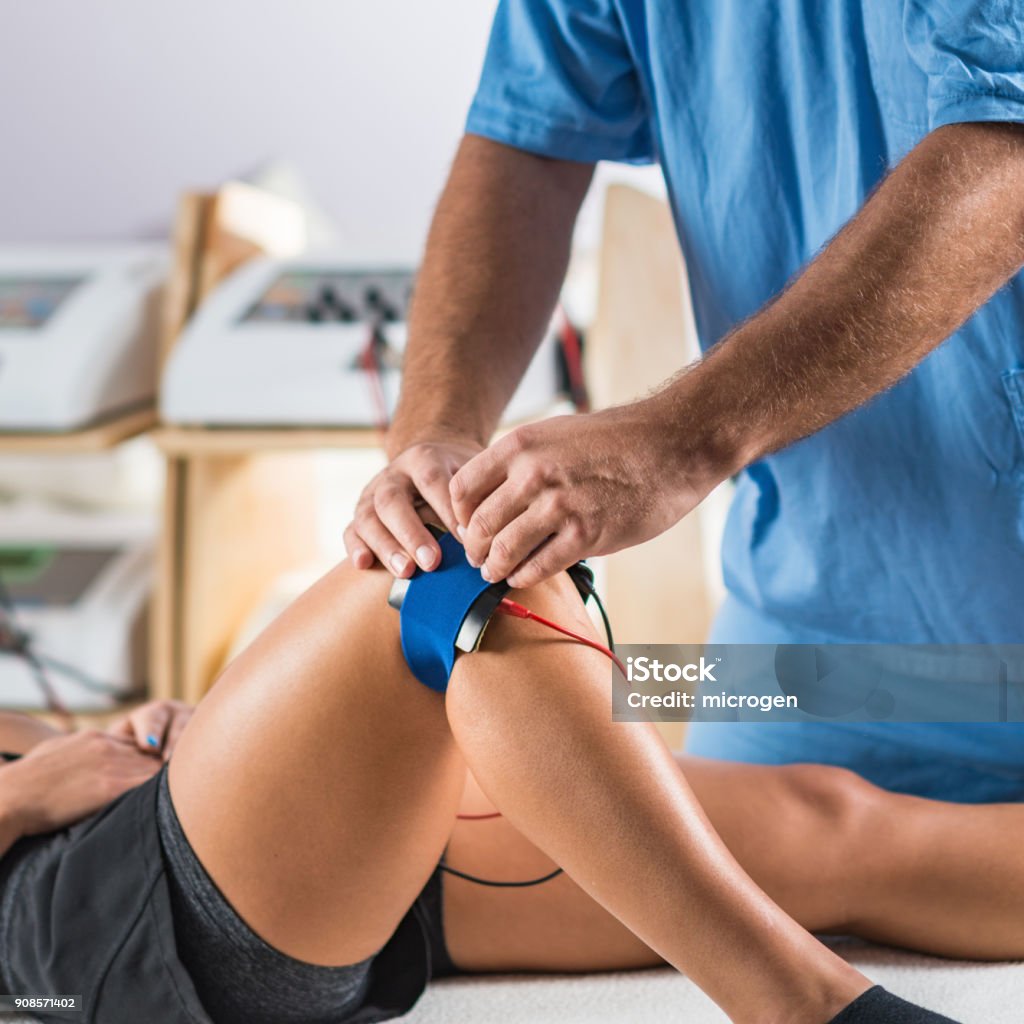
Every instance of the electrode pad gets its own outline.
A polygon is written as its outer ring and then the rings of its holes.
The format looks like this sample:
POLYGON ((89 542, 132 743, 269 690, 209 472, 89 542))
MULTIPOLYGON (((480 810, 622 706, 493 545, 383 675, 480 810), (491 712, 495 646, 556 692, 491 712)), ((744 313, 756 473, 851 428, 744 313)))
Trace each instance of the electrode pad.
MULTIPOLYGON (((411 671, 420 682, 438 692, 445 692, 457 654, 478 649, 486 628, 498 605, 510 588, 506 582, 489 583, 468 562, 462 545, 452 534, 435 531, 442 554, 440 565, 431 572, 417 571, 411 579, 396 579, 391 589, 388 602, 400 612, 401 642, 404 657, 411 671)), ((590 570, 580 562, 568 571, 584 601, 593 592, 593 579, 590 570)))

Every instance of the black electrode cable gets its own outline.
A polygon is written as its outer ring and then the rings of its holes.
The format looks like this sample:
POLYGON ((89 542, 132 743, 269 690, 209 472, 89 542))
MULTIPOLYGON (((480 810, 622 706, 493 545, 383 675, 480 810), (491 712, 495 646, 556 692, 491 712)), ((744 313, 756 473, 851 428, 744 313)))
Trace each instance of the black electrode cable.
POLYGON ((592 587, 590 590, 590 594, 594 599, 602 621, 606 636, 607 646, 614 653, 616 649, 609 617, 602 601, 596 589, 592 587))
POLYGON ((0 575, 0 649, 19 657, 24 660, 42 694, 48 709, 69 724, 73 723, 73 717, 58 696, 44 667, 32 651, 30 635, 18 625, 14 602, 6 585, 0 575))
POLYGON ((546 875, 532 880, 516 881, 499 881, 483 879, 450 867, 442 862, 438 867, 443 871, 454 876, 479 885, 498 888, 524 888, 538 885, 549 881, 563 873, 563 868, 558 868, 546 875))
MULTIPOLYGON (((554 879, 563 873, 563 869, 557 868, 548 874, 532 880, 506 882, 485 879, 454 869, 442 862, 439 866, 442 871, 475 884, 498 888, 523 888, 539 885, 554 879)), ((605 651, 621 669, 621 664, 616 657, 614 639, 608 614, 592 581, 586 588, 588 595, 593 597, 598 608, 607 639, 607 647, 605 651)), ((506 610, 502 605, 527 613, 529 617, 560 630, 564 628, 537 616, 506 598, 497 610, 506 610)), ((473 820, 480 821, 501 818, 501 812, 490 812, 482 814, 457 815, 457 820, 473 820)), ((576 637, 582 641, 583 637, 576 637)))
POLYGON ((81 687, 91 692, 112 698, 117 702, 124 702, 124 697, 120 687, 99 680, 76 666, 42 653, 35 649, 30 633, 20 626, 14 601, 1 573, 0 576, 0 654, 5 652, 23 659, 42 694, 48 709, 72 725, 75 718, 58 695, 48 670, 52 669, 77 683, 81 687))
POLYGON ((42 665, 72 680, 80 687, 90 692, 123 701, 130 699, 130 694, 125 694, 122 688, 113 684, 100 681, 75 665, 49 655, 34 650, 34 655, 42 665))

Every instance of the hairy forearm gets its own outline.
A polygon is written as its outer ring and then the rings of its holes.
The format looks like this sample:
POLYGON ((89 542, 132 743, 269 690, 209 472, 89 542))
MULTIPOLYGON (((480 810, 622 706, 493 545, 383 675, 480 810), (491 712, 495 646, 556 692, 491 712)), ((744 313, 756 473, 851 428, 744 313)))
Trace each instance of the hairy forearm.
POLYGON ((780 297, 713 348, 703 360, 679 376, 655 398, 660 414, 679 426, 680 450, 713 482, 768 453, 816 431, 895 383, 960 325, 1024 264, 1024 129, 1007 125, 954 125, 933 132, 903 161, 850 223, 794 281, 780 297))
POLYGON ((402 394, 387 444, 391 456, 419 441, 455 437, 486 443, 546 328, 566 270, 573 224, 592 174, 592 166, 541 158, 472 135, 462 142, 432 224, 410 316, 410 340, 404 365, 402 394))

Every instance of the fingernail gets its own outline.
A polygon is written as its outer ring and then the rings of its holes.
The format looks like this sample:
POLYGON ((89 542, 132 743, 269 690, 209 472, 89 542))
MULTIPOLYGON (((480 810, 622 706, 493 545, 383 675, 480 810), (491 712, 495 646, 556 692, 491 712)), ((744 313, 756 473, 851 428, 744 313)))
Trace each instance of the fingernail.
POLYGON ((491 572, 486 565, 479 570, 483 579, 488 582, 494 582, 492 577, 491 572))
POLYGON ((146 736, 146 741, 148 745, 154 748, 159 747, 160 743, 159 737, 151 733, 146 736))
POLYGON ((467 562, 474 568, 480 568, 480 563, 475 560, 467 551, 466 556, 467 562))
POLYGON ((460 523, 456 527, 456 533, 459 539, 464 543, 466 535, 466 530, 460 523))
POLYGON ((420 567, 427 570, 431 567, 434 561, 434 552, 428 545, 423 545, 416 549, 416 560, 420 567))
POLYGON ((408 558, 403 554, 396 552, 390 558, 389 563, 393 571, 399 575, 405 573, 408 568, 409 564, 408 558))

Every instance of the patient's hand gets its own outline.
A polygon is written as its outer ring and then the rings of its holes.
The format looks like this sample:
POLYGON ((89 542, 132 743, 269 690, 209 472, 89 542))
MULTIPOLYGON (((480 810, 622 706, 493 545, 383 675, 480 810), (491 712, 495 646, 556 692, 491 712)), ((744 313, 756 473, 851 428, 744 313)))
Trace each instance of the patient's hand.
POLYGON ((51 738, 37 745, 19 760, 0 768, 0 817, 16 836, 39 834, 65 827, 98 810, 124 793, 144 782, 160 769, 160 756, 140 752, 134 743, 93 729, 51 738))
POLYGON ((149 702, 113 722, 107 730, 109 734, 133 743, 142 751, 160 755, 165 761, 169 759, 185 726, 193 713, 193 707, 177 700, 158 700, 149 702))

